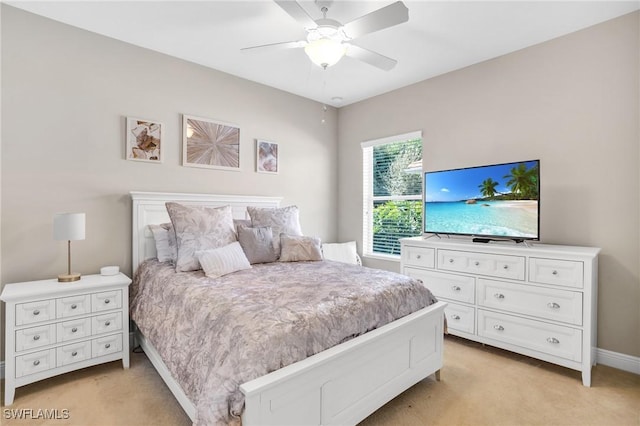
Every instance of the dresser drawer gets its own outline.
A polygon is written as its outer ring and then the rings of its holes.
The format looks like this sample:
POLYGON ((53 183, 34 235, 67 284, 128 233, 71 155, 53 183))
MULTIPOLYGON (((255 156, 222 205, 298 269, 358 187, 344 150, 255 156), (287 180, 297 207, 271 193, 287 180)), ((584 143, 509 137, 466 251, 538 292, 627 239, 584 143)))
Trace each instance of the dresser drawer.
POLYGON ((430 268, 434 268, 435 264, 435 251, 433 248, 419 247, 404 245, 402 248, 402 260, 406 265, 430 268))
POLYGON ((16 352, 37 348, 56 343, 56 328, 55 324, 40 326, 17 330, 16 333, 16 352))
POLYGON ((16 304, 16 310, 15 325, 17 326, 30 324, 50 320, 56 318, 55 311, 55 300, 44 300, 32 302, 16 304))
POLYGON ((447 326, 449 330, 456 330, 471 334, 475 334, 475 308, 463 305, 459 305, 454 303, 449 303, 445 308, 445 315, 447 319, 447 326))
POLYGON ((552 289, 527 285, 490 280, 478 278, 478 305, 480 306, 534 316, 544 319, 554 320, 577 325, 582 325, 583 304, 582 293, 573 291, 552 289))
POLYGON ((91 341, 85 341, 58 347, 56 350, 57 366, 59 367, 78 362, 91 358, 91 341))
POLYGON ((582 360, 581 344, 582 340, 582 330, 537 321, 478 309, 478 335, 484 337, 547 354, 578 362, 582 360))
POLYGON ((79 315, 86 314, 91 312, 91 299, 89 294, 82 295, 79 295, 60 298, 56 300, 57 312, 57 318, 64 318, 79 315))
POLYGON ((584 288, 584 267, 583 262, 577 261, 538 258, 532 257, 529 260, 529 280, 532 282, 578 288, 584 288))
POLYGON ((122 307, 122 301, 121 290, 116 290, 112 291, 95 293, 91 295, 91 300, 92 312, 97 312, 115 309, 122 307))
POLYGON ((503 278, 507 278, 517 280, 525 280, 525 257, 521 256, 498 255, 492 254, 438 249, 438 254, 437 263, 438 269, 468 273, 503 278))
POLYGON ((55 348, 18 356, 15 359, 16 378, 45 371, 55 367, 55 348))
POLYGON ((467 276, 441 273, 406 267, 403 272, 407 275, 414 278, 420 279, 427 288, 438 298, 444 298, 467 303, 474 303, 475 297, 475 278, 467 276))
POLYGON ((92 317, 92 324, 91 328, 94 335, 110 332, 118 331, 122 329, 122 313, 119 311, 92 317))
POLYGON ((57 324, 57 336, 58 342, 65 342, 89 336, 91 335, 91 318, 81 318, 83 319, 68 320, 57 324))
POLYGON ((92 356, 97 357, 106 355, 122 351, 122 334, 117 334, 103 337, 92 340, 92 356))

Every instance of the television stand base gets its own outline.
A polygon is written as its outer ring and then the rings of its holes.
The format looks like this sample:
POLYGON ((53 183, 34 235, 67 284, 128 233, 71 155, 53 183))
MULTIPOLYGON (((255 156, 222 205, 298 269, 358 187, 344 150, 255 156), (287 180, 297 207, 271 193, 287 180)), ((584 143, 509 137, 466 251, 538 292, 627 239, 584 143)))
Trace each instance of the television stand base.
POLYGON ((478 243, 503 242, 510 241, 512 241, 518 244, 523 242, 525 246, 529 246, 526 242, 527 240, 520 238, 508 238, 500 239, 488 238, 474 237, 471 242, 478 243))

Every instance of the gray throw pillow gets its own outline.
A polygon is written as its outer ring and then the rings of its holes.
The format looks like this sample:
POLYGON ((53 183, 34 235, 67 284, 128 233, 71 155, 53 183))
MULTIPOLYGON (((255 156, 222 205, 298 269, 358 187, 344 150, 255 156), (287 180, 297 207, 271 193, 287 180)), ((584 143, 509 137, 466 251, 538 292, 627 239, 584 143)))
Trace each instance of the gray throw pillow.
POLYGON ((238 240, 250 264, 275 262, 277 259, 277 255, 273 245, 273 233, 271 227, 248 227, 241 224, 238 228, 238 240))
POLYGON ((269 208, 247 207, 247 211, 251 219, 252 227, 271 226, 274 235, 273 244, 277 255, 280 256, 280 240, 279 236, 282 232, 288 235, 303 235, 299 221, 299 211, 297 206, 290 206, 281 208, 269 208))

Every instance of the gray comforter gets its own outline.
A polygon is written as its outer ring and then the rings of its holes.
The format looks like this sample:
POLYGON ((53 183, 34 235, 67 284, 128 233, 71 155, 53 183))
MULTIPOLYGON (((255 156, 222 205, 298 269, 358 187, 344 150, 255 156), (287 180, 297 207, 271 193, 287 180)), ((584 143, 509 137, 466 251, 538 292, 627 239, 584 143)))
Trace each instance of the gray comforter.
POLYGON ((241 384, 298 361, 434 303, 436 299, 420 282, 399 274, 329 261, 258 264, 251 269, 240 271, 215 279, 206 278, 202 272, 176 273, 171 265, 150 260, 139 266, 132 287, 131 316, 141 331, 157 350, 171 373, 198 410, 195 425, 239 424, 245 400, 239 388, 241 384))

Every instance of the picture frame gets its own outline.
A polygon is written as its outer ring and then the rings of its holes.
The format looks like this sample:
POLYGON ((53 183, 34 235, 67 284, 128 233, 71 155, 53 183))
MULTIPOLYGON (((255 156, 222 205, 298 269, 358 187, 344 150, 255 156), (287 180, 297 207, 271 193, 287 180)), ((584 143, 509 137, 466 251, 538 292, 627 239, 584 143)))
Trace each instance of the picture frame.
POLYGON ((156 163, 163 163, 162 150, 162 142, 163 124, 155 120, 151 120, 134 117, 126 117, 126 131, 125 140, 126 142, 125 155, 126 160, 156 163))
POLYGON ((279 144, 275 142, 257 139, 256 142, 256 172, 260 173, 277 174, 279 173, 279 144))
POLYGON ((206 118, 187 115, 183 115, 183 145, 182 166, 227 170, 240 171, 240 129, 237 125, 206 118))

